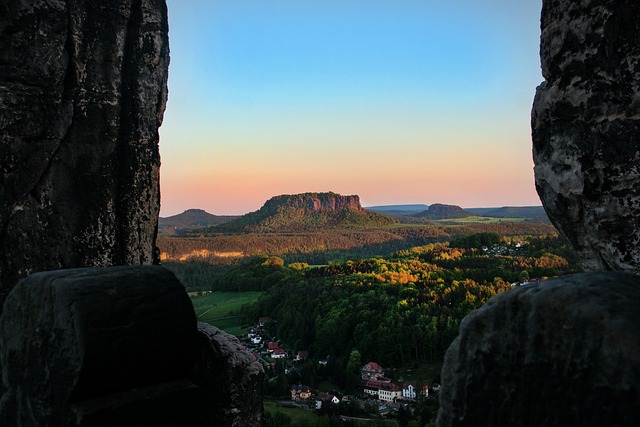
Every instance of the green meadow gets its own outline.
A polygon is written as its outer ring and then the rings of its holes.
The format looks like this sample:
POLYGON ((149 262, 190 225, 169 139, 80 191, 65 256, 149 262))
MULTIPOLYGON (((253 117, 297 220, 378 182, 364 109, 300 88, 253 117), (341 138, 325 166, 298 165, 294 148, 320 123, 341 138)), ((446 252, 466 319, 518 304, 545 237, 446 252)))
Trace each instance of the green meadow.
POLYGON ((208 323, 221 329, 233 335, 239 336, 247 332, 241 325, 240 309, 243 305, 255 302, 262 294, 262 292, 214 292, 206 295, 193 297, 191 299, 196 315, 198 321, 208 323))

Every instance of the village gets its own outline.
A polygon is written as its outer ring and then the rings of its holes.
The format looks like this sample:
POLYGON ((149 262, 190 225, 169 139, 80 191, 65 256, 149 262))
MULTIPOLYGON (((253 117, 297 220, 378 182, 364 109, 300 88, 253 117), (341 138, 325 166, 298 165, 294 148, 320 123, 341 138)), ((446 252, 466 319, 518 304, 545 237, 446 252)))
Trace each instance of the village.
MULTIPOLYGON (((299 382, 290 384, 290 401, 279 401, 280 406, 294 406, 316 411, 320 413, 338 413, 339 406, 347 404, 358 407, 362 412, 374 413, 384 416, 395 413, 402 408, 412 411, 416 402, 420 399, 434 398, 440 390, 439 383, 399 378, 396 382, 386 375, 388 370, 373 361, 360 366, 358 392, 346 394, 336 390, 327 390, 315 389, 299 382)), ((260 317, 258 322, 243 339, 246 346, 263 365, 267 372, 275 372, 277 366, 284 366, 284 373, 288 376, 298 370, 300 365, 309 359, 309 352, 305 350, 295 352, 273 337, 266 339, 265 327, 270 320, 268 317, 260 317)), ((320 368, 328 364, 328 358, 320 358, 316 362, 320 368)))

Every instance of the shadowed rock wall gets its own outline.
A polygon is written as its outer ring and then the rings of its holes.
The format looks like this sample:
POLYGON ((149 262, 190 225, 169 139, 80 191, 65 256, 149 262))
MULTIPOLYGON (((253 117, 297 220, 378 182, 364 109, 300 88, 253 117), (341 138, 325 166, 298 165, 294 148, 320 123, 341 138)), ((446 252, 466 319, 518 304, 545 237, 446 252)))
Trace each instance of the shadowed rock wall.
POLYGON ((546 80, 537 90, 532 113, 533 148, 537 191, 552 222, 569 240, 579 254, 584 270, 619 270, 637 272, 640 267, 640 124, 640 3, 636 0, 562 0, 543 2, 541 26, 542 30, 540 51, 543 75, 546 80))
POLYGON ((5 0, 0 6, 0 201, 0 307, 17 280, 33 271, 70 267, 152 263, 159 208, 159 173, 158 129, 162 120, 167 93, 168 47, 167 11, 164 0, 39 0, 35 1, 5 0))

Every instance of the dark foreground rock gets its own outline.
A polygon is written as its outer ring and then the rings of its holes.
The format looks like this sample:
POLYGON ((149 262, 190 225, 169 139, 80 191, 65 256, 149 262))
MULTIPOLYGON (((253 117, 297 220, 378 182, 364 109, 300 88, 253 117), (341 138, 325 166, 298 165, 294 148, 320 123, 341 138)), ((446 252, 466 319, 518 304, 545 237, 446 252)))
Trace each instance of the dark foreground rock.
POLYGON ((159 208, 159 168, 158 131, 165 107, 167 74, 169 59, 167 13, 165 0, 111 0, 107 1, 43 0, 36 1, 2 0, 0 11, 0 306, 17 281, 31 272, 74 267, 152 263, 159 208))
POLYGON ((491 299, 486 305, 468 315, 463 321, 459 335, 447 352, 442 372, 441 407, 438 417, 438 427, 463 426, 477 427, 488 426, 556 427, 577 426, 635 426, 640 417, 640 278, 625 273, 593 273, 568 276, 516 289, 491 299))
POLYGON ((532 112, 533 149, 535 165, 536 187, 550 219, 569 240, 578 253, 584 270, 607 270, 640 271, 640 113, 640 3, 636 0, 544 0, 542 13, 541 62, 545 82, 538 88, 532 112))
POLYGON ((42 426, 49 425, 82 426, 148 425, 161 426, 217 426, 264 425, 260 389, 263 376, 262 368, 236 338, 202 325, 198 328, 192 305, 182 285, 171 272, 156 266, 73 269, 33 274, 19 283, 7 299, 0 323, 0 352, 3 380, 8 390, 0 402, 0 426, 42 426))
POLYGON ((205 323, 198 322, 199 341, 198 345, 197 366, 194 380, 203 391, 204 397, 204 407, 210 412, 212 419, 219 420, 214 426, 229 427, 262 426, 265 422, 264 418, 262 396, 262 384, 264 377, 264 371, 260 362, 240 342, 237 338, 217 328, 205 323))

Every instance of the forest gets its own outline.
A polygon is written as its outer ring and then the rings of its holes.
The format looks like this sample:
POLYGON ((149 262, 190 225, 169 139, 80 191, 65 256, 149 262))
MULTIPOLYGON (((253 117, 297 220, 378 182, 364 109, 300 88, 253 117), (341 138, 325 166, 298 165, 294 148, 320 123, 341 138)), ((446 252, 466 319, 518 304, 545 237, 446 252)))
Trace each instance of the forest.
MULTIPOLYGON (((396 252, 389 256, 346 261, 312 268, 303 263, 286 264, 278 256, 255 260, 232 269, 218 278, 214 286, 221 290, 261 290, 266 292, 253 306, 244 308, 247 323, 265 315, 275 320, 274 333, 297 350, 306 349, 319 357, 338 358, 346 368, 346 358, 355 349, 367 360, 375 360, 384 365, 401 366, 441 360, 446 349, 456 335, 461 320, 470 311, 481 306, 491 297, 531 279, 551 277, 575 271, 565 246, 558 238, 532 238, 519 244, 496 243, 491 247, 469 247, 468 242, 436 243, 396 252)), ((480 241, 501 239, 498 235, 476 237, 480 241)))
MULTIPOLYGON (((307 350, 311 358, 295 373, 297 378, 266 383, 265 393, 281 396, 294 379, 312 387, 323 377, 344 390, 356 392, 359 386, 357 371, 350 360, 356 353, 360 361, 375 361, 384 366, 407 369, 441 365, 446 350, 457 334, 461 320, 472 310, 478 308, 493 296, 533 281, 578 271, 565 241, 544 224, 496 223, 459 226, 407 227, 405 231, 414 231, 430 243, 398 248, 384 256, 357 256, 371 249, 381 250, 384 245, 358 246, 325 252, 321 262, 313 263, 315 246, 322 238, 334 242, 365 235, 365 244, 377 240, 381 230, 342 230, 336 233, 320 232, 311 234, 320 240, 306 239, 300 234, 227 236, 226 247, 208 236, 197 239, 171 238, 172 250, 179 252, 197 249, 239 251, 238 243, 247 241, 277 247, 280 239, 304 242, 312 252, 290 252, 286 247, 231 259, 222 257, 222 263, 209 256, 188 258, 184 261, 164 261, 164 265, 173 271, 190 289, 234 292, 259 291, 264 293, 255 303, 241 308, 242 323, 248 327, 265 315, 271 319, 266 328, 271 339, 276 339, 292 351, 307 350), (330 361, 326 367, 319 368, 316 362, 321 359, 330 361)), ((407 245, 408 240, 396 239, 407 245)))

